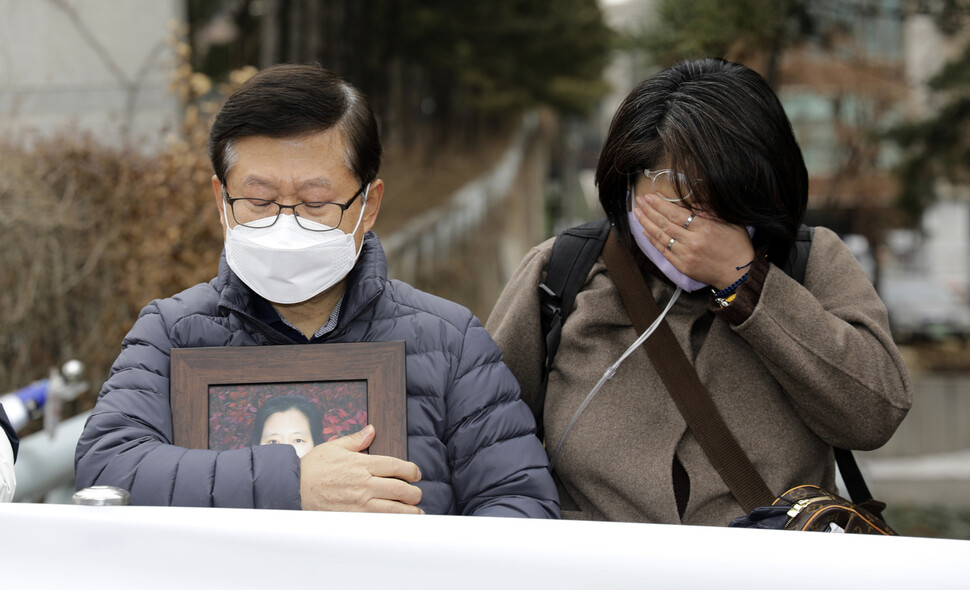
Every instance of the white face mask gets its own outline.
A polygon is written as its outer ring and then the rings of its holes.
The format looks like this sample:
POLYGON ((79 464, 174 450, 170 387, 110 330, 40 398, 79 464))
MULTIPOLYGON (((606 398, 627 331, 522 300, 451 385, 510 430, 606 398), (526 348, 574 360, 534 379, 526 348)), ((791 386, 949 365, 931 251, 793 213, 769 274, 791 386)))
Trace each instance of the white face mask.
MULTIPOLYGON (((367 201, 369 183, 363 195, 361 212, 353 231, 349 235, 338 229, 316 232, 300 228, 293 214, 281 214, 274 225, 264 228, 253 228, 240 225, 229 227, 227 206, 223 207, 227 227, 225 243, 227 262, 235 274, 256 293, 271 302, 282 304, 290 304, 303 302, 328 289, 344 279, 354 266, 360 253, 356 247, 354 236, 361 222, 367 201)), ((325 227, 301 217, 303 225, 325 227)))

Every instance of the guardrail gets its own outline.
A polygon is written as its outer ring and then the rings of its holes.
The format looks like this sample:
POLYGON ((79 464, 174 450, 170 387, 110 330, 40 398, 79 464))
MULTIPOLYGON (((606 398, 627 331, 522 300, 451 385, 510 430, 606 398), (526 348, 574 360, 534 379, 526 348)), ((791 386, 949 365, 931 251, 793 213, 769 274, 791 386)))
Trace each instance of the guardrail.
POLYGON ((539 117, 534 111, 523 116, 523 121, 512 142, 500 160, 492 169, 457 190, 447 203, 428 211, 407 223, 404 228, 381 240, 387 257, 390 275, 407 282, 414 282, 419 275, 430 275, 441 262, 452 254, 457 243, 466 239, 480 228, 490 211, 508 195, 525 156, 527 142, 539 127, 539 117))

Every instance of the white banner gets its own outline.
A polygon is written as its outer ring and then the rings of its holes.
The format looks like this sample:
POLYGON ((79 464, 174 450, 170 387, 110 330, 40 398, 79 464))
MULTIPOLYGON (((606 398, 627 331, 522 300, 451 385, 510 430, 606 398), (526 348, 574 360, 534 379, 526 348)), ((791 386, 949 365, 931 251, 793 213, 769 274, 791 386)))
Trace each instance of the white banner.
POLYGON ((88 589, 124 588, 178 590, 193 588, 248 589, 302 588, 461 589, 563 589, 580 588, 774 589, 863 588, 898 589, 965 587, 970 541, 642 524, 434 516, 417 516, 190 508, 116 507, 28 504, 0 504, 0 584, 3 588, 88 589))

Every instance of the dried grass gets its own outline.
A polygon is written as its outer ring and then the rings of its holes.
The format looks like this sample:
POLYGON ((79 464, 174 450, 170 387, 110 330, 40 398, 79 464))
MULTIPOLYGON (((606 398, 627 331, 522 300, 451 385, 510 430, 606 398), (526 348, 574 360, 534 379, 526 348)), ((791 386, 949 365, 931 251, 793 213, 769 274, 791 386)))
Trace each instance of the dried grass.
POLYGON ((205 148, 209 122, 226 92, 252 74, 253 70, 238 72, 222 92, 203 100, 201 95, 210 92, 211 84, 182 67, 171 85, 184 107, 183 125, 168 136, 161 152, 147 156, 135 150, 102 145, 91 135, 67 130, 54 137, 0 143, 0 283, 6 287, 0 292, 0 391, 8 391, 45 376, 50 369, 73 357, 85 362, 93 391, 78 403, 78 410, 88 408, 119 350, 121 340, 143 306, 156 297, 166 296, 213 276, 223 241, 210 187, 211 168, 205 148))

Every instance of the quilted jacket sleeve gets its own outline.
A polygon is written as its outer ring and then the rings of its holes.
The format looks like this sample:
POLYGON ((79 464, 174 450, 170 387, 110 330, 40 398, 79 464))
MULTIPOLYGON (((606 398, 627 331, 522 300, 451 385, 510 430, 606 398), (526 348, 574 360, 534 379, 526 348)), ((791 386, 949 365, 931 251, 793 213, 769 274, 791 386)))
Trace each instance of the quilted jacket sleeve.
POLYGON ((172 419, 169 402, 169 352, 172 346, 171 327, 166 325, 156 301, 144 309, 123 343, 121 353, 114 364, 79 440, 75 460, 77 489, 95 485, 114 485, 130 491, 132 504, 300 509, 299 459, 290 445, 271 445, 228 451, 190 450, 172 445, 172 419))
POLYGON ((534 419, 526 404, 520 400, 517 382, 502 360, 497 346, 476 318, 472 317, 464 332, 464 339, 456 373, 449 396, 446 437, 455 493, 460 513, 485 516, 507 516, 556 518, 560 515, 558 497, 548 466, 547 455, 536 437, 534 419))

